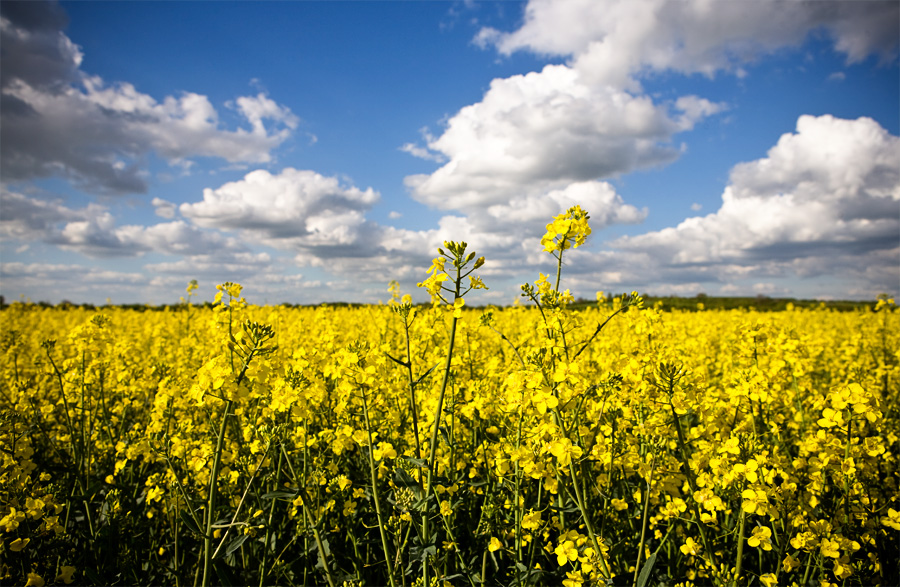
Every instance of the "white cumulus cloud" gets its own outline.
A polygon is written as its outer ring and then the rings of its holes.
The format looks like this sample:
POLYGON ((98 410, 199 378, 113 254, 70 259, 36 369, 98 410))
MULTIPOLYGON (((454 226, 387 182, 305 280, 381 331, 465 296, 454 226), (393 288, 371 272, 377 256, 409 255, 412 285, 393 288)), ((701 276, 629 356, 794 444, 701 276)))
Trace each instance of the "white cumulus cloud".
POLYGON ((619 175, 638 169, 669 163, 679 156, 680 149, 670 142, 676 132, 689 129, 696 121, 719 110, 720 106, 699 98, 683 99, 669 106, 656 104, 647 96, 636 96, 610 86, 594 86, 584 83, 578 71, 565 65, 548 65, 542 71, 495 80, 480 102, 463 108, 449 120, 443 134, 428 143, 429 149, 443 154, 449 162, 429 175, 408 176, 405 180, 414 198, 435 208, 468 211, 506 202, 517 196, 532 196, 563 188, 569 184, 619 175))
POLYGON ((609 0, 602 2, 591 0, 530 0, 526 6, 524 23, 518 30, 508 33, 484 28, 475 39, 483 45, 494 45, 503 55, 524 49, 541 54, 573 57, 572 65, 594 82, 635 89, 639 87, 638 76, 669 70, 685 74, 699 73, 710 76, 721 70, 741 74, 745 65, 763 55, 786 46, 797 46, 813 31, 824 29, 849 62, 858 62, 875 52, 885 60, 893 59, 897 50, 897 24, 900 8, 894 1, 854 2, 810 2, 678 0, 609 0))
POLYGON ((795 133, 784 134, 764 158, 734 166, 730 182, 722 194, 722 205, 714 214, 686 219, 677 226, 637 236, 619 238, 612 246, 629 253, 647 255, 656 266, 689 272, 704 271, 718 279, 739 268, 757 275, 803 276, 834 275, 859 275, 861 267, 868 267, 866 281, 871 290, 896 286, 900 268, 900 140, 869 118, 846 120, 828 116, 800 116, 795 133))
POLYGON ((182 204, 179 209, 182 215, 200 226, 247 231, 272 242, 288 239, 299 239, 311 242, 338 242, 346 244, 355 240, 354 230, 364 222, 364 212, 379 200, 379 193, 370 188, 365 190, 345 185, 337 178, 323 176, 313 171, 286 168, 276 175, 264 170, 256 170, 249 173, 241 180, 227 183, 215 189, 205 188, 202 201, 182 204))
POLYGON ((407 176, 405 182, 413 198, 434 208, 459 211, 474 218, 489 207, 507 205, 512 201, 541 197, 572 184, 606 179, 677 160, 684 148, 674 142, 676 134, 692 130, 698 123, 727 109, 728 105, 690 94, 659 102, 642 92, 641 78, 665 71, 712 76, 721 71, 744 75, 752 61, 785 47, 797 47, 812 34, 823 31, 851 63, 874 53, 889 61, 897 54, 899 6, 896 2, 733 2, 702 0, 566 0, 529 0, 522 25, 511 33, 485 28, 476 36, 475 43, 496 48, 502 56, 524 50, 537 54, 567 57, 567 63, 547 65, 540 71, 494 80, 479 102, 464 107, 448 119, 441 135, 426 138, 427 149, 410 143, 404 149, 421 157, 436 153, 446 159, 433 173, 407 176))

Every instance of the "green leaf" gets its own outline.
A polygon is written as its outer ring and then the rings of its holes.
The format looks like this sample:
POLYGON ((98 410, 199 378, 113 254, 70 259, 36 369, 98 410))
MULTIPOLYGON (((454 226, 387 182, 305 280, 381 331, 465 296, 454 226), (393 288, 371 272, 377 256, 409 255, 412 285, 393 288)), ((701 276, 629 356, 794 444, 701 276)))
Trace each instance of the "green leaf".
POLYGON ((242 535, 233 540, 226 548, 226 556, 231 555, 234 551, 238 550, 245 541, 249 538, 249 534, 242 534, 242 535))
POLYGON ((444 441, 448 446, 453 447, 454 443, 452 442, 449 434, 449 430, 444 426, 440 426, 439 431, 444 441))
POLYGON ((394 357, 390 354, 385 352, 384 354, 390 359, 396 363, 404 367, 406 367, 410 366, 410 363, 406 361, 403 361, 394 357))
POLYGON ((400 458, 413 464, 419 468, 425 468, 427 463, 425 459, 420 459, 416 458, 406 455, 401 455, 400 458))
POLYGON ((395 471, 395 484, 399 487, 417 487, 418 483, 403 469, 397 468, 395 471))
POLYGON ((272 491, 274 492, 269 492, 262 495, 262 498, 267 500, 276 499, 284 499, 291 500, 295 499, 298 495, 298 491, 272 491))
POLYGON ((413 383, 413 387, 415 387, 433 372, 439 365, 438 363, 430 368, 423 374, 413 383))
POLYGON ((638 577, 637 587, 645 587, 649 578, 656 559, 657 554, 655 551, 647 560, 642 567, 638 577))
POLYGON ((436 556, 437 552, 437 547, 433 545, 424 548, 421 552, 421 556, 420 560, 425 562, 431 557, 436 556))
POLYGON ((325 559, 323 559, 323 555, 326 557, 331 554, 329 541, 326 539, 322 539, 322 544, 325 552, 324 553, 316 549, 317 555, 318 556, 317 561, 316 567, 318 568, 325 569, 326 567, 325 559))
POLYGON ((194 520, 191 516, 189 512, 185 510, 179 510, 179 516, 181 520, 185 527, 192 532, 201 536, 205 535, 197 526, 194 520))

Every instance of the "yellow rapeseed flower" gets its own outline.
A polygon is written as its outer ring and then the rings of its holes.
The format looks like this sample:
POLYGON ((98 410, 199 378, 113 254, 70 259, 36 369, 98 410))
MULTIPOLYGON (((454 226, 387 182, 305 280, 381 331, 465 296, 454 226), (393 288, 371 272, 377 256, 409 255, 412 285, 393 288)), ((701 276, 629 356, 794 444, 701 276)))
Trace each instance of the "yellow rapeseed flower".
POLYGON ((752 547, 759 548, 765 551, 768 551, 772 549, 771 540, 772 533, 770 528, 763 526, 758 526, 753 528, 752 535, 748 538, 747 543, 752 547))
POLYGON ((681 552, 686 555, 695 556, 699 554, 700 550, 700 546, 694 541, 692 537, 688 537, 685 541, 680 547, 681 552))
POLYGON ((900 512, 892 508, 888 508, 888 517, 882 517, 881 520, 882 524, 895 530, 900 530, 900 512))
POLYGON ((8 546, 11 551, 15 552, 19 552, 23 550, 27 546, 30 541, 30 538, 17 538, 11 542, 8 546))

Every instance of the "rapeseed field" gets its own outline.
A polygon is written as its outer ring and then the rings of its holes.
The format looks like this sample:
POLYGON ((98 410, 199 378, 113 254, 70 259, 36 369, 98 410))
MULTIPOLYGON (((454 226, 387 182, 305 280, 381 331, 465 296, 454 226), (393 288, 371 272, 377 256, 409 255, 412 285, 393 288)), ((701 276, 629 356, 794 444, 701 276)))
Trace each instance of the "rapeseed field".
POLYGON ((824 308, 762 313, 747 310, 662 312, 634 294, 613 299, 600 294, 594 308, 574 311, 565 285, 563 256, 590 233, 587 214, 576 206, 550 223, 542 244, 558 270, 522 287, 522 304, 504 308, 468 308, 468 292, 491 286, 477 275, 484 261, 464 243, 445 242, 421 283, 434 303, 416 306, 392 283, 390 304, 354 308, 254 306, 243 299, 240 284, 219 284, 213 308, 190 304, 194 282, 183 305, 163 312, 116 308, 64 309, 17 303, 2 310, 0 397, 0 580, 4 585, 319 585, 338 586, 673 585, 897 585, 900 554, 900 405, 900 313, 886 296, 862 311, 836 312, 824 308))

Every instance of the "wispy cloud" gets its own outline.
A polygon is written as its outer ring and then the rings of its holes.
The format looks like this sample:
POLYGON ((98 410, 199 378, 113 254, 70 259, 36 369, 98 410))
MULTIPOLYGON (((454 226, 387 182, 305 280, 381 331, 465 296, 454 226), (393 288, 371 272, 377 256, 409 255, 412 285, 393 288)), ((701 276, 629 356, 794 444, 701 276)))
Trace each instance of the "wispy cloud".
POLYGON ((290 110, 262 94, 237 98, 235 107, 250 126, 229 131, 220 124, 217 111, 206 96, 190 92, 158 101, 126 82, 109 83, 80 69, 84 53, 61 31, 66 21, 57 5, 41 2, 4 2, 0 29, 2 41, 0 80, 2 91, 0 169, 6 183, 55 176, 67 178, 87 192, 107 194, 144 193, 148 186, 145 158, 153 152, 175 166, 188 166, 187 160, 198 157, 217 157, 233 163, 264 163, 272 160, 272 151, 284 142, 300 122, 290 110))

